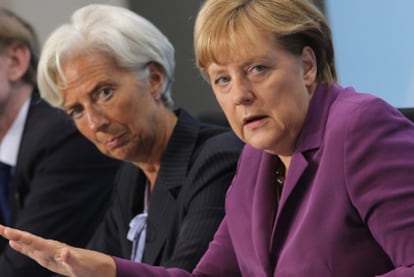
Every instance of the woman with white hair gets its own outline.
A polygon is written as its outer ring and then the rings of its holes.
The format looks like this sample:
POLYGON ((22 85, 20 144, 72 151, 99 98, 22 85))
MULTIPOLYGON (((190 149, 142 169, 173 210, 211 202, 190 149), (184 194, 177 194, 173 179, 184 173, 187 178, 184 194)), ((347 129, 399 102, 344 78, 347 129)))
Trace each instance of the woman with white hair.
POLYGON ((64 109, 81 133, 92 142, 102 153, 125 162, 118 173, 112 206, 104 221, 90 244, 90 248, 138 262, 192 270, 207 248, 224 214, 224 198, 235 171, 242 143, 228 128, 199 122, 183 109, 175 109, 171 95, 171 87, 174 77, 174 49, 166 37, 149 21, 125 8, 105 5, 90 5, 75 11, 70 23, 63 25, 53 32, 46 42, 40 58, 38 80, 42 97, 54 106, 64 109))
POLYGON ((327 277, 365 277, 369 276, 396 277, 414 276, 414 184, 414 124, 406 118, 394 107, 375 96, 340 86, 337 82, 333 46, 330 29, 324 16, 308 0, 206 0, 198 15, 195 26, 194 41, 197 65, 211 85, 218 102, 233 130, 246 144, 240 157, 236 174, 226 197, 226 214, 206 252, 192 272, 132 263, 126 260, 49 241, 15 230, 0 228, 0 233, 9 238, 13 247, 51 269, 68 276, 85 277, 187 276, 212 277, 224 276, 327 277))

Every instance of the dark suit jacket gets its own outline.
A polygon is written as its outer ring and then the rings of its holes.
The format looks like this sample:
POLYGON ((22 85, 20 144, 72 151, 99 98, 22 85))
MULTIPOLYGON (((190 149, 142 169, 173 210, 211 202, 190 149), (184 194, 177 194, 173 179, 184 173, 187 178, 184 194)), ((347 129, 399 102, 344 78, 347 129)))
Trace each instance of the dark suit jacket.
MULTIPOLYGON (((53 239, 79 246, 85 246, 106 211, 112 190, 114 178, 119 162, 108 158, 101 154, 94 145, 85 139, 76 129, 72 122, 63 111, 53 108, 40 99, 39 95, 36 90, 32 96, 19 152, 14 176, 11 181, 10 205, 11 209, 11 226, 53 239)), ((8 247, 6 240, 0 238, 0 277, 31 277, 50 276, 51 274, 31 260, 8 247)))
MULTIPOLYGON (((226 199, 226 215, 206 253, 197 266, 192 276, 231 276, 320 277, 410 277, 414 275, 414 124, 400 114, 397 110, 376 97, 357 93, 351 88, 345 89, 334 85, 328 90, 319 87, 312 98, 307 116, 290 163, 279 203, 276 194, 276 171, 281 161, 274 155, 246 146, 242 152, 236 174, 226 199)), ((191 276, 177 270, 167 273, 165 269, 151 267, 116 259, 118 277, 147 276, 191 276)))
MULTIPOLYGON (((183 110, 179 112, 178 122, 162 159, 160 170, 151 197, 148 215, 148 227, 143 262, 154 265, 161 265, 169 267, 178 267, 190 270, 194 267, 203 254, 214 234, 224 214, 224 200, 226 192, 234 174, 242 144, 228 128, 202 124, 183 110)), ((130 220, 143 210, 144 189, 146 179, 143 173, 136 167, 131 164, 126 164, 122 167, 117 183, 117 188, 113 205, 105 223, 95 236, 90 247, 110 254, 130 259, 131 251, 131 242, 126 239, 130 220)))

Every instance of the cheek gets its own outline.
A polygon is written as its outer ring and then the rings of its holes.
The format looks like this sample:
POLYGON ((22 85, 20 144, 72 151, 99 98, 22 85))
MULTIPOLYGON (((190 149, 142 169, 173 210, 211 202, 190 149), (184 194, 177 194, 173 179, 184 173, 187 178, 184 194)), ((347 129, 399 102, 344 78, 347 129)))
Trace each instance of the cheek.
POLYGON ((79 120, 75 122, 75 125, 78 130, 83 136, 96 145, 96 140, 94 134, 90 128, 89 128, 87 123, 86 120, 79 120))
POLYGON ((8 78, 2 78, 3 75, 4 77, 3 73, 0 72, 0 102, 3 102, 9 95, 10 88, 9 83, 7 79, 8 78))
POLYGON ((147 110, 151 109, 152 103, 148 101, 149 97, 146 95, 139 92, 134 92, 126 94, 123 98, 118 99, 117 103, 113 104, 114 109, 111 110, 112 118, 121 119, 125 123, 132 120, 138 118, 136 117, 141 117, 147 113, 147 110))
POLYGON ((230 101, 228 100, 231 100, 227 98, 222 96, 223 97, 217 97, 216 95, 216 99, 220 107, 224 113, 227 118, 228 121, 232 121, 234 116, 234 107, 230 101))
POLYGON ((242 139, 242 127, 240 121, 240 117, 237 116, 237 113, 234 105, 229 101, 222 101, 217 100, 221 108, 224 113, 229 124, 231 128, 238 137, 242 139))
POLYGON ((306 116, 310 99, 308 95, 299 91, 292 94, 287 100, 282 102, 285 104, 274 112, 278 114, 275 117, 279 118, 282 123, 288 128, 289 128, 291 132, 298 133, 302 127, 306 116))

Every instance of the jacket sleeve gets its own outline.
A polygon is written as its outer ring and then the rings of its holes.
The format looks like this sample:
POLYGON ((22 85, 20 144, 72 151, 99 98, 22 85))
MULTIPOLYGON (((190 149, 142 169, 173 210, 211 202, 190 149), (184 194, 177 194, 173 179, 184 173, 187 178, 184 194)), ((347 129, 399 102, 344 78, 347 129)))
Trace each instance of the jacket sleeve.
POLYGON ((414 276, 414 225, 414 125, 380 100, 378 100, 355 112, 357 113, 348 124, 346 138, 347 143, 344 150, 346 154, 345 159, 347 182, 350 197, 360 216, 369 229, 372 235, 390 259, 396 269, 380 276, 391 277, 414 276), (365 109, 370 109, 369 114, 365 109))

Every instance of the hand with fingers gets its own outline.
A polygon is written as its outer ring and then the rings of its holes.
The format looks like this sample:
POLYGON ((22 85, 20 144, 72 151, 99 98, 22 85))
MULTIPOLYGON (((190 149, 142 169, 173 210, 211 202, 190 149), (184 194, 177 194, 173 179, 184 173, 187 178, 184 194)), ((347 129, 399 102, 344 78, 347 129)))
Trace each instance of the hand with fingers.
POLYGON ((112 257, 101 253, 84 249, 73 247, 57 241, 45 239, 27 232, 0 225, 0 235, 8 240, 11 247, 17 251, 31 258, 44 267, 52 271, 65 276, 74 277, 116 277, 116 272, 115 263, 112 257))

